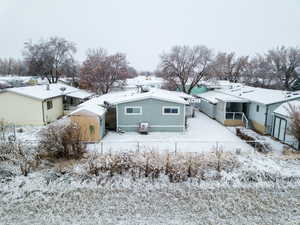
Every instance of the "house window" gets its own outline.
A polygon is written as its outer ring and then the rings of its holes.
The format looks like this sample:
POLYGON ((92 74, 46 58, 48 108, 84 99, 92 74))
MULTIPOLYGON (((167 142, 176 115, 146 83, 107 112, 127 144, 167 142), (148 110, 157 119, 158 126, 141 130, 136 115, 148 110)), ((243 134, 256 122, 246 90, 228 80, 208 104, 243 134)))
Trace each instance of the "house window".
POLYGON ((95 126, 91 125, 89 125, 89 129, 90 135, 94 135, 95 133, 95 126))
POLYGON ((260 108, 258 104, 256 107, 256 112, 259 112, 259 108, 260 108))
POLYGON ((136 106, 131 106, 129 107, 125 107, 125 114, 128 115, 142 115, 142 107, 136 106))
POLYGON ((53 104, 51 99, 50 101, 47 101, 47 110, 49 110, 53 108, 53 104))
POLYGON ((163 107, 162 110, 162 114, 165 115, 178 115, 180 114, 179 109, 179 107, 163 107))

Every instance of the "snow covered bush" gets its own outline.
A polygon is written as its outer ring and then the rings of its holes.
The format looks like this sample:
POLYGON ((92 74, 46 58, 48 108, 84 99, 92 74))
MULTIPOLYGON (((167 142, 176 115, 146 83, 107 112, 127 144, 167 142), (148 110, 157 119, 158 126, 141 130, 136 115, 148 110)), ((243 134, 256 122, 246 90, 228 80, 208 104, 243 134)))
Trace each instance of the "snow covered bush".
MULTIPOLYGON (((288 111, 291 121, 291 122, 288 129, 288 133, 295 137, 299 144, 300 142, 300 107, 294 106, 290 104, 289 105, 288 111)), ((300 145, 298 145, 298 150, 300 150, 300 145)))
POLYGON ((88 174, 97 176, 104 175, 111 177, 118 175, 130 175, 135 180, 139 178, 148 178, 155 179, 164 175, 168 177, 169 181, 173 183, 185 181, 189 178, 196 177, 200 179, 204 179, 204 173, 209 170, 213 170, 219 172, 224 171, 230 171, 234 168, 238 167, 239 163, 235 156, 231 153, 218 150, 218 152, 204 153, 203 154, 197 153, 179 153, 175 154, 165 153, 161 153, 153 151, 147 152, 135 152, 107 154, 93 154, 89 159, 86 165, 88 174))
POLYGON ((80 138, 81 133, 80 128, 76 123, 68 121, 68 123, 54 124, 50 125, 41 132, 41 139, 39 143, 39 149, 41 157, 52 158, 57 158, 55 159, 61 158, 70 159, 72 158, 77 159, 81 158, 85 151, 85 146, 81 143, 80 138))

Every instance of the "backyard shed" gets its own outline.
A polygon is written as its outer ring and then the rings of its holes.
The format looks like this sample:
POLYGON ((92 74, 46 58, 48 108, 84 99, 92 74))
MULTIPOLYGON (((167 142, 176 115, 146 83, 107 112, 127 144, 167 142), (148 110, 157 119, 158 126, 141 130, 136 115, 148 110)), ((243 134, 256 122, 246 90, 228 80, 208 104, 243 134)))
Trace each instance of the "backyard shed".
POLYGON ((105 134, 105 114, 106 110, 103 107, 99 106, 86 106, 79 108, 68 115, 68 116, 71 120, 72 121, 79 125, 81 133, 81 141, 88 142, 97 142, 101 140, 104 136, 105 134))
POLYGON ((290 134, 289 129, 291 122, 290 112, 290 107, 294 108, 296 110, 300 110, 300 101, 292 101, 290 102, 281 104, 274 112, 272 136, 284 143, 288 144, 292 146, 297 149, 299 149, 299 144, 297 140, 290 134))

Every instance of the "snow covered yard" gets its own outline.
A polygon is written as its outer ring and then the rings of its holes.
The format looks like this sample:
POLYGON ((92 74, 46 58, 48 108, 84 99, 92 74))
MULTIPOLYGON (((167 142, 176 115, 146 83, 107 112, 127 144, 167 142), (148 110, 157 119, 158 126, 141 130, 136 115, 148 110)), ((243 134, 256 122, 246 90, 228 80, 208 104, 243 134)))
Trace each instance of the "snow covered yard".
POLYGON ((239 158, 245 163, 231 172, 222 171, 217 177, 212 176, 205 180, 194 178, 178 183, 170 183, 167 177, 163 175, 157 179, 146 178, 134 179, 129 174, 117 175, 111 177, 104 174, 97 176, 89 176, 85 174, 71 171, 62 174, 52 169, 30 173, 28 177, 21 176, 11 177, 5 182, 0 182, 0 224, 50 224, 73 224, 179 224, 291 224, 298 224, 300 217, 299 161, 278 161, 258 153, 253 153, 253 155, 239 158))
POLYGON ((121 134, 114 132, 109 132, 104 138, 102 142, 104 144, 91 144, 88 146, 91 151, 101 152, 101 148, 103 152, 114 151, 124 151, 133 150, 146 151, 153 150, 157 151, 182 152, 205 152, 217 148, 215 147, 221 148, 225 151, 235 151, 236 149, 240 149, 245 152, 252 152, 254 149, 245 143, 228 129, 221 124, 202 113, 196 111, 195 118, 188 118, 188 129, 184 132, 151 132, 147 135, 140 134, 136 132, 129 132, 121 134))

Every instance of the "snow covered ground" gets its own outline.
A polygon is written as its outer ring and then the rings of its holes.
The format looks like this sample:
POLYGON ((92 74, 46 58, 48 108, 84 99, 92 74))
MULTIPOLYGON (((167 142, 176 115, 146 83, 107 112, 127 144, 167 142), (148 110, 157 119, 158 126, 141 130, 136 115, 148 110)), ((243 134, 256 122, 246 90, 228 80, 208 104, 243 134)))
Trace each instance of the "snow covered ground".
POLYGON ((245 143, 227 128, 221 124, 202 113, 196 111, 195 118, 188 118, 188 130, 182 133, 178 132, 151 132, 147 135, 140 134, 135 132, 129 132, 121 134, 114 132, 108 132, 102 142, 104 144, 93 144, 89 145, 89 150, 100 152, 102 147, 103 152, 112 151, 119 151, 138 150, 142 151, 147 150, 154 150, 174 152, 174 151, 181 152, 203 152, 211 150, 217 146, 222 148, 225 151, 234 151, 237 149, 241 149, 242 151, 249 152, 254 151, 249 145, 245 143))
MULTIPOLYGON (((17 164, 10 164, 6 161, 0 161, 0 224, 47 224, 51 225, 58 224, 64 225, 69 224, 146 224, 164 225, 199 224, 299 224, 300 218, 300 161, 295 159, 287 159, 278 151, 282 145, 268 137, 260 136, 256 137, 272 144, 275 154, 262 154, 255 151, 236 136, 232 130, 225 127, 201 113, 196 113, 196 117, 189 119, 189 129, 183 133, 151 133, 147 135, 140 135, 136 133, 127 133, 123 134, 109 133, 104 140, 105 151, 113 150, 120 151, 137 149, 137 141, 140 142, 139 151, 152 149, 171 151, 175 150, 174 142, 178 143, 177 152, 189 152, 193 151, 202 152, 209 151, 216 142, 226 150, 242 149, 241 153, 232 152, 239 164, 235 167, 223 169, 219 173, 210 163, 202 162, 210 168, 203 171, 203 175, 199 175, 178 183, 171 183, 168 176, 163 173, 156 179, 143 177, 133 179, 132 173, 111 176, 106 172, 102 172, 98 176, 92 175, 88 172, 89 161, 84 159, 70 163, 64 162, 65 167, 49 162, 44 162, 41 167, 31 171, 27 177, 21 175, 20 169, 17 164)), ((20 140, 26 140, 37 139, 40 128, 30 127, 24 127, 24 132, 16 134, 20 140)), ((101 146, 90 145, 91 150, 99 151, 101 146)), ((109 163, 111 158, 106 158, 104 163, 109 163)))
POLYGON ((169 183, 167 176, 162 176, 154 181, 149 178, 132 179, 130 175, 118 175, 111 177, 104 174, 97 176, 89 176, 70 172, 62 174, 49 169, 30 173, 28 177, 19 176, 6 178, 8 180, 0 183, 0 224, 47 224, 51 225, 58 224, 64 225, 69 224, 75 225, 80 224, 147 224, 151 225, 166 224, 178 225, 185 224, 286 224, 299 224, 300 218, 300 185, 299 180, 300 176, 299 161, 288 161, 276 159, 257 153, 239 157, 244 164, 230 172, 222 171, 219 179, 200 180, 196 178, 180 183, 169 183), (291 178, 296 178, 295 182, 287 180, 291 178))

